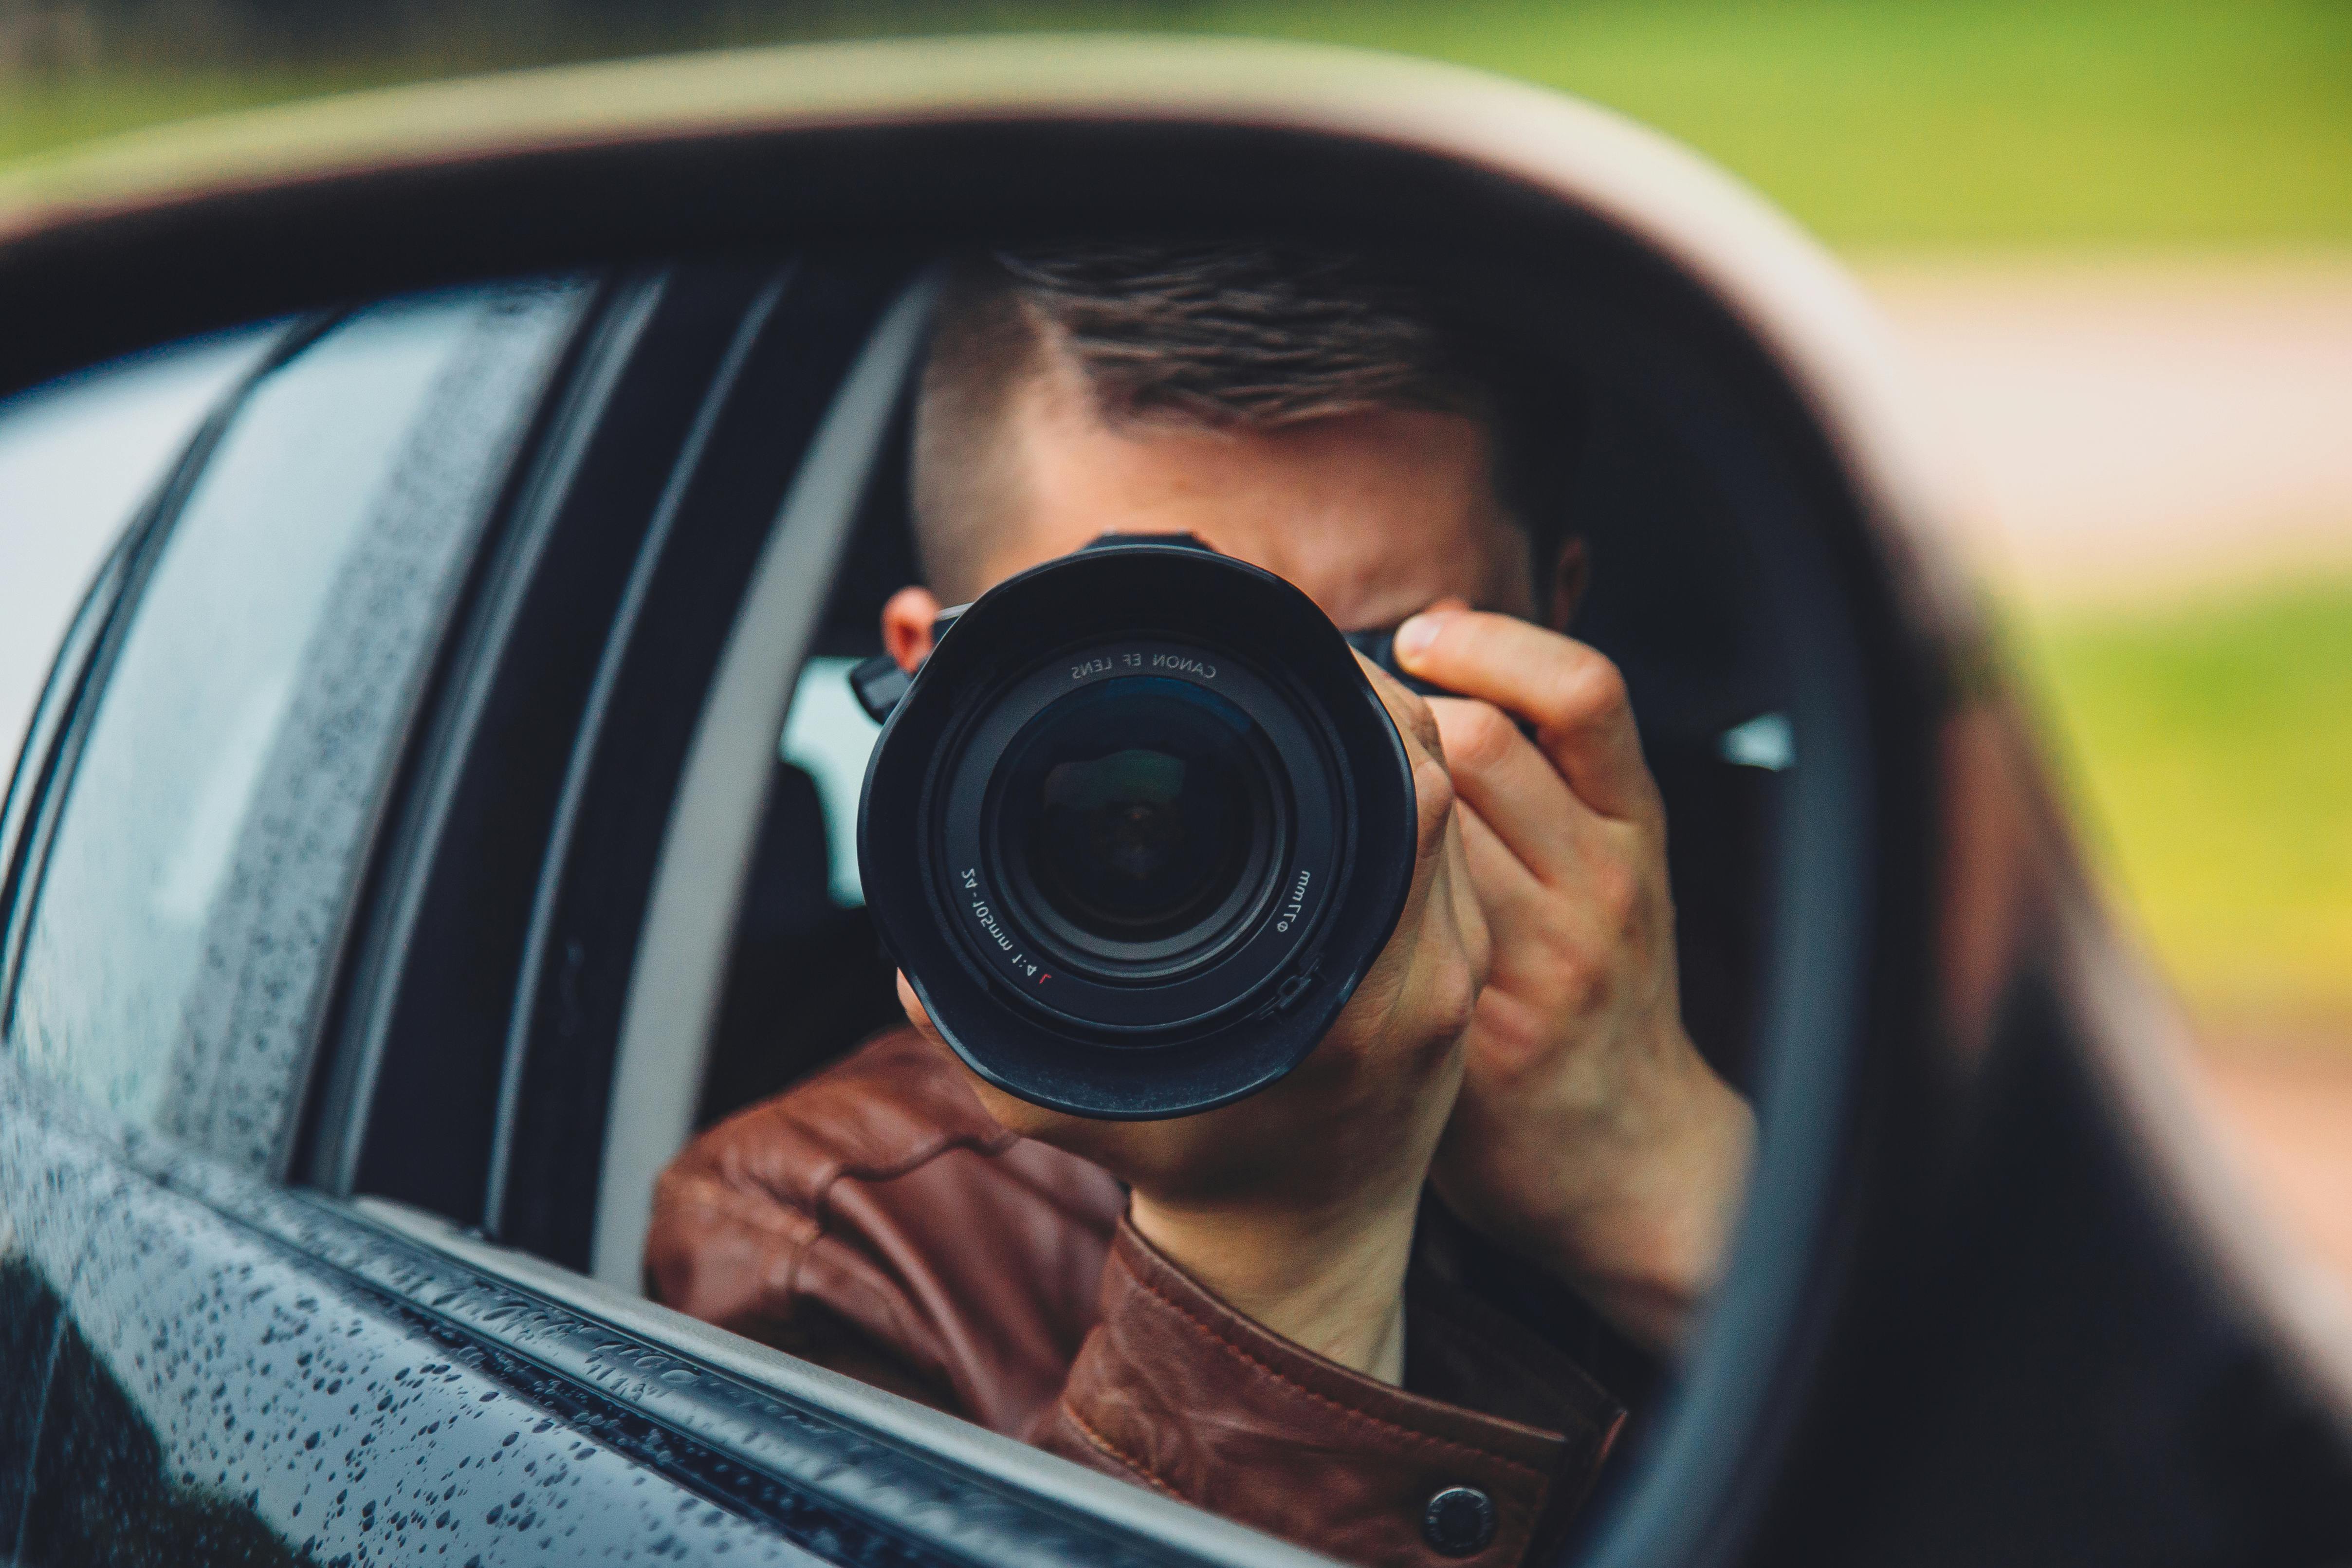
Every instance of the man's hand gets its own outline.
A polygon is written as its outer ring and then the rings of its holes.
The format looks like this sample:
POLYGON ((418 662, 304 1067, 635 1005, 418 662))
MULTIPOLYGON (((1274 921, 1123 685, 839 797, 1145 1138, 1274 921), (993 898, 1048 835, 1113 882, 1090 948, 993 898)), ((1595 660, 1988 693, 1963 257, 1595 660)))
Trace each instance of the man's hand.
MULTIPOLYGON (((1367 667, 1408 751, 1417 795, 1417 852, 1413 880, 1396 930, 1322 1042, 1294 1073, 1265 1092, 1212 1112, 1157 1122, 1111 1122, 1052 1112, 971 1079, 991 1114, 1009 1129, 1076 1153, 1108 1169, 1131 1187, 1129 1218, 1145 1238, 1238 1310, 1306 1348, 1391 1383, 1401 1381, 1403 1352, 1402 1292, 1419 1198, 1463 1078, 1464 1041, 1487 974, 1490 952, 1486 920, 1473 887, 1459 815, 1429 706, 1383 673, 1367 667)), ((899 992, 911 1021, 940 1042, 903 976, 899 992)))
POLYGON ((1605 658, 1585 645, 1510 616, 1442 607, 1406 622, 1394 639, 1397 658, 1414 675, 1475 700, 1433 699, 1471 871, 1493 935, 1493 963, 1469 1036, 1465 1081, 1432 1173, 1440 1193, 1463 1219, 1571 1284, 1622 1330, 1656 1348, 1675 1343, 1715 1277, 1741 1194, 1754 1134, 1751 1110, 1701 1059, 1681 1026, 1663 805, 1643 759, 1622 676, 1605 658), (1531 742, 1510 716, 1533 721, 1531 742))

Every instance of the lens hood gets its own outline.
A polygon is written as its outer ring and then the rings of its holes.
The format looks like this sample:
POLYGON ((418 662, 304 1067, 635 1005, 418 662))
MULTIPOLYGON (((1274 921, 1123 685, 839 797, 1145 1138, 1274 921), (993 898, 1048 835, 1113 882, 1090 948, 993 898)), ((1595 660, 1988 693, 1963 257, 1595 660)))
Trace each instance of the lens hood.
POLYGON ((954 616, 889 715, 868 763, 857 826, 861 880, 883 941, 950 1047, 988 1081, 1037 1104, 1094 1118, 1153 1119, 1193 1113, 1242 1098, 1280 1079, 1314 1048, 1393 931, 1412 876, 1416 824, 1412 773, 1400 736, 1341 634, 1307 595, 1278 577, 1182 537, 1113 536, 1006 581, 954 616))

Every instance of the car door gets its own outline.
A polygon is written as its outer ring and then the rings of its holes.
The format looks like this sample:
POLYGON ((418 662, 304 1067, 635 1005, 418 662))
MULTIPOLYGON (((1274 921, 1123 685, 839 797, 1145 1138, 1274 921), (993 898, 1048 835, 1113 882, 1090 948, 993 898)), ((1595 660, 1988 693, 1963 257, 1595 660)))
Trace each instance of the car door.
POLYGON ((68 638, 16 780, 0 855, 0 1539, 21 1563, 696 1560, 909 1563, 1300 1561, 1288 1550, 609 1291, 562 1267, 583 1261, 631 953, 700 704, 755 563, 793 520, 785 494, 904 272, 856 266, 720 268, 494 286, 391 302, 294 326, 215 416, 102 578, 68 638))

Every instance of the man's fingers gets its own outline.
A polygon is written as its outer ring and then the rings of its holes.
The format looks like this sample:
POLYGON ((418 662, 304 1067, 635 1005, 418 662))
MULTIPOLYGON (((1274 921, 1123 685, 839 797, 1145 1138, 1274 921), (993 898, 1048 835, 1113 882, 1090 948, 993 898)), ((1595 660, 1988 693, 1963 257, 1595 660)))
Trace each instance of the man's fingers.
POLYGON ((1655 789, 1644 764, 1622 678, 1612 663, 1589 646, 1514 617, 1488 613, 1446 610, 1416 616, 1399 628, 1394 646, 1399 661, 1415 676, 1533 721, 1538 742, 1581 801, 1603 816, 1626 820, 1652 820, 1658 811, 1655 789))
POLYGON ((1520 1004, 1534 1004, 1542 1016, 1555 1016, 1586 984, 1612 945, 1607 931, 1597 922, 1604 911, 1583 900, 1561 899, 1556 890, 1537 881, 1513 852, 1472 809, 1459 811, 1467 857, 1490 927, 1496 934, 1489 976, 1491 984, 1511 994, 1520 1004))
POLYGON ((1491 927, 1507 931, 1526 925, 1549 894, 1517 854, 1496 833, 1490 824, 1466 803, 1458 809, 1465 862, 1482 908, 1491 927))
POLYGON ((1481 700, 1437 698, 1428 700, 1443 742, 1444 758, 1457 795, 1533 874, 1545 882, 1559 884, 1573 873, 1579 835, 1601 830, 1593 812, 1574 795, 1559 772, 1497 707, 1481 700))
POLYGON ((1355 656, 1407 746, 1410 759, 1417 764, 1423 755, 1442 756, 1442 746, 1437 725, 1427 702, 1388 672, 1359 653, 1355 656))

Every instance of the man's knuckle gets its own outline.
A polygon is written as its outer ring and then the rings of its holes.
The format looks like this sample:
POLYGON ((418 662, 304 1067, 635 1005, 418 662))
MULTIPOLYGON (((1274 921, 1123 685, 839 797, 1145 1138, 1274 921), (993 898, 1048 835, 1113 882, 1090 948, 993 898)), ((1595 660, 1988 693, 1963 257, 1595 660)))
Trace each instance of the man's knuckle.
POLYGON ((1429 980, 1428 994, 1432 1035, 1449 1039, 1458 1037, 1472 1026, 1482 984, 1475 957, 1465 947, 1455 946, 1434 964, 1429 980))
POLYGON ((1628 707, 1630 699, 1622 673, 1612 660, 1593 649, 1578 647, 1558 673, 1553 683, 1550 716, 1555 723, 1570 726, 1585 725, 1628 707))
POLYGON ((1588 678, 1591 683, 1593 699, 1597 705, 1612 710, 1628 707, 1630 703, 1630 693, 1622 669, 1612 659, 1594 652, 1590 658, 1588 678))
POLYGON ((1482 927, 1468 936, 1465 951, 1470 972, 1470 990, 1469 1005, 1474 1012, 1492 976, 1495 965, 1495 944, 1491 931, 1482 927))
POLYGON ((1450 770, 1434 753, 1424 753, 1412 763, 1412 776, 1418 799, 1428 808, 1442 813, 1450 810, 1454 801, 1455 789, 1450 770))
POLYGON ((1632 868, 1610 859, 1594 868, 1590 879, 1590 900, 1605 928, 1613 934, 1621 934, 1632 927, 1641 900, 1641 880, 1632 868))
POLYGON ((1584 948, 1575 948, 1557 956, 1550 967, 1548 985, 1543 997, 1547 1011, 1571 1013, 1580 1010, 1584 999, 1592 994, 1601 978, 1601 968, 1584 948))
POLYGON ((1519 737, 1511 721, 1495 706, 1481 702, 1465 705, 1455 721, 1456 743, 1448 755, 1454 763, 1475 773, 1490 770, 1502 763, 1519 737))

